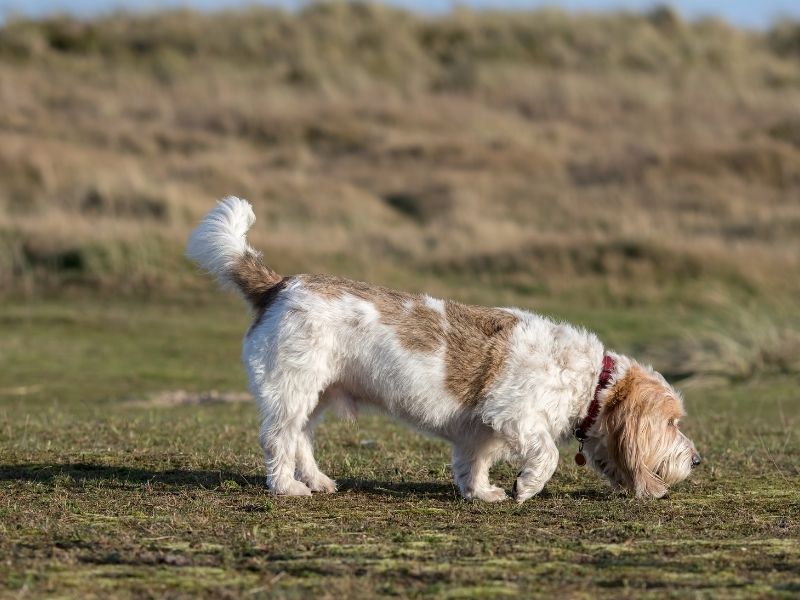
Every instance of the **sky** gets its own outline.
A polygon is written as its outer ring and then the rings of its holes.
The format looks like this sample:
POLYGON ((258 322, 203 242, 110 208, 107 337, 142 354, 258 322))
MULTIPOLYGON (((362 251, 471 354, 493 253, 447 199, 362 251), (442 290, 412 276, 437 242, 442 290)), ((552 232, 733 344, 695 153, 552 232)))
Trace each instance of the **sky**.
MULTIPOLYGON (((151 10, 168 7, 192 7, 203 10, 209 10, 257 4, 275 5, 290 9, 303 4, 295 0, 164 0, 0 0, 0 17, 15 14, 39 16, 55 12, 66 12, 84 16, 88 16, 121 8, 129 10, 151 10)), ((788 16, 796 20, 800 19, 800 0, 673 0, 670 4, 686 17, 693 18, 708 16, 718 16, 734 24, 748 28, 766 28, 779 17, 788 16)), ((544 6, 557 6, 574 11, 599 11, 619 9, 640 10, 650 8, 660 2, 629 0, 567 0, 561 1, 509 0, 400 0, 391 0, 391 4, 429 13, 445 12, 454 5, 496 9, 509 8, 530 8, 544 6)))

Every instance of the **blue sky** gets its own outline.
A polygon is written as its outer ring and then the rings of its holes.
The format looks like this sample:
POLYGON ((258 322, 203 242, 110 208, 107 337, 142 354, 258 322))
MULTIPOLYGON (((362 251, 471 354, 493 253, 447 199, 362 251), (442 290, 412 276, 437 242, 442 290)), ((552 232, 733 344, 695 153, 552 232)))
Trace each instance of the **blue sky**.
MULTIPOLYGON (((0 15, 6 16, 11 13, 24 14, 36 16, 56 12, 68 12, 84 15, 89 15, 120 8, 132 10, 151 10, 165 7, 190 6, 206 10, 257 4, 269 4, 292 8, 301 3, 291 0, 269 0, 260 2, 249 0, 0 0, 0 15)), ((744 27, 759 28, 768 26, 779 16, 790 16, 795 19, 800 19, 800 0, 703 0, 697 1, 677 0, 669 3, 680 10, 683 15, 692 18, 711 15, 720 16, 731 22, 744 27)), ((646 9, 658 3, 651 1, 621 0, 575 0, 557 1, 489 0, 459 0, 458 4, 481 8, 527 8, 539 6, 559 6, 567 9, 581 11, 597 11, 613 9, 646 9)), ((393 4, 428 12, 442 12, 454 5, 453 0, 392 0, 393 4)))

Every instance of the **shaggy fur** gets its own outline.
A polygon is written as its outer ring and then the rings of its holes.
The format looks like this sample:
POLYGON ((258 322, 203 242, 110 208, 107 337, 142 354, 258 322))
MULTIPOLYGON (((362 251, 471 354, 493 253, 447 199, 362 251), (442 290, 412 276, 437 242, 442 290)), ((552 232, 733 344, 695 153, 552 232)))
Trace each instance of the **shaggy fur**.
POLYGON ((186 254, 228 287, 238 290, 255 309, 255 319, 243 342, 243 359, 261 415, 260 441, 265 456, 268 487, 276 494, 297 495, 336 491, 335 482, 320 471, 313 456, 312 431, 321 414, 331 406, 354 418, 362 406, 377 407, 425 432, 442 437, 453 444, 453 478, 464 497, 496 502, 506 497, 504 490, 489 483, 489 467, 500 458, 518 458, 523 464, 513 489, 519 503, 540 492, 555 470, 558 460, 557 444, 566 441, 589 409, 606 352, 616 360, 609 386, 599 394, 600 416, 587 433, 584 450, 594 468, 616 485, 643 497, 663 497, 669 486, 684 479, 700 458, 693 445, 678 429, 678 419, 684 415, 680 396, 658 373, 626 357, 605 351, 595 334, 518 309, 474 307, 324 275, 279 276, 262 262, 260 254, 246 243, 245 233, 256 219, 248 202, 231 196, 219 202, 190 237, 186 254))

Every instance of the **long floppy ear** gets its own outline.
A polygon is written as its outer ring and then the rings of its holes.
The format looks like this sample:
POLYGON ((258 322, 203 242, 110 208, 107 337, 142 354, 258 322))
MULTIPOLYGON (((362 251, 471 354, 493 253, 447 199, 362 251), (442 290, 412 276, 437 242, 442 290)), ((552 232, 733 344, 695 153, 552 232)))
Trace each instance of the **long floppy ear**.
POLYGON ((608 438, 607 445, 610 457, 624 477, 626 485, 638 497, 649 497, 660 498, 666 494, 667 486, 647 465, 655 430, 658 425, 654 421, 656 414, 648 408, 648 403, 655 400, 654 396, 659 393, 658 386, 638 367, 632 366, 625 377, 616 383, 610 391, 604 406, 603 414, 608 438))

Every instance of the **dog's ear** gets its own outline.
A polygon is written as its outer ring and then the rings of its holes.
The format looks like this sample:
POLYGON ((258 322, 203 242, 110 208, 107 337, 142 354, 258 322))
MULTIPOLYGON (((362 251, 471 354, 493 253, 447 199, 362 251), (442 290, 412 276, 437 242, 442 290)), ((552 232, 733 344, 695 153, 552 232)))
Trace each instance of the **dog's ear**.
POLYGON ((640 367, 631 367, 627 374, 611 389, 604 406, 603 415, 604 423, 608 438, 607 445, 610 457, 622 474, 626 485, 638 497, 647 497, 660 498, 666 494, 668 486, 647 466, 654 451, 658 433, 656 428, 664 426, 658 419, 659 411, 653 409, 658 402, 656 397, 660 392, 659 387, 640 367))

